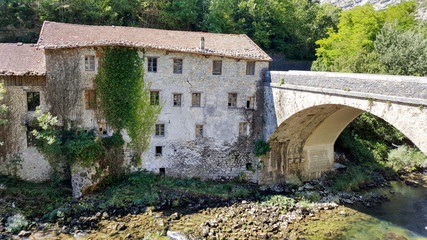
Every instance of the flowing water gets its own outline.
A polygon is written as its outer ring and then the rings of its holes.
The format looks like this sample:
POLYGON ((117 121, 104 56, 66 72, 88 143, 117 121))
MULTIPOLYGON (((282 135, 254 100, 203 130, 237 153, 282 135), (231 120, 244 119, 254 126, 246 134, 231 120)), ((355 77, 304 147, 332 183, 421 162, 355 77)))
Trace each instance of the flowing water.
POLYGON ((416 240, 427 239, 427 188, 420 186, 418 188, 407 186, 402 182, 391 182, 392 188, 377 189, 375 192, 382 194, 387 194, 391 200, 372 207, 366 207, 362 205, 354 205, 350 208, 342 206, 335 211, 327 213, 320 221, 313 221, 309 220, 305 222, 305 226, 299 232, 303 239, 337 239, 356 240, 405 239, 416 240))

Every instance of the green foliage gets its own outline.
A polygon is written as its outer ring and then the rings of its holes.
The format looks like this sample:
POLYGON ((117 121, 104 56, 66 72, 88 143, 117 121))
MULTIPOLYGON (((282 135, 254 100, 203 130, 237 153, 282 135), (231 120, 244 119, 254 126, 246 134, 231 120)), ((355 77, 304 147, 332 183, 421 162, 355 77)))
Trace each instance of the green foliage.
POLYGON ((124 141, 120 132, 114 132, 111 137, 98 138, 94 130, 90 131, 71 129, 62 129, 57 126, 57 118, 52 116, 50 113, 43 114, 39 108, 36 111, 36 122, 39 128, 32 131, 36 139, 36 145, 39 151, 46 155, 51 164, 69 164, 78 163, 84 166, 92 166, 94 162, 104 159, 107 152, 112 149, 119 149, 124 145, 124 141))
POLYGON ((0 3, 0 29, 10 25, 19 28, 31 28, 35 26, 36 21, 33 20, 37 18, 37 5, 36 1, 28 0, 2 0, 0 3))
POLYGON ((335 176, 332 178, 333 182, 332 187, 331 185, 332 190, 337 191, 357 191, 367 186, 368 184, 373 182, 372 176, 372 170, 368 167, 352 165, 351 167, 347 168, 346 172, 335 176))
POLYGON ((264 155, 268 152, 271 151, 271 148, 268 142, 263 141, 265 140, 259 139, 255 141, 255 147, 254 152, 257 157, 264 155))
POLYGON ((281 195, 271 195, 269 196, 263 197, 261 204, 261 205, 274 206, 278 206, 286 208, 293 208, 296 204, 296 202, 294 198, 289 197, 281 195))
POLYGON ((143 63, 144 57, 139 56, 137 49, 122 47, 110 47, 103 49, 103 55, 101 59, 101 65, 98 70, 98 74, 95 79, 97 86, 97 93, 101 100, 101 108, 107 122, 115 129, 119 132, 123 129, 126 129, 132 141, 132 146, 137 152, 142 153, 148 146, 153 129, 155 123, 161 110, 161 106, 150 104, 150 96, 149 94, 150 84, 143 82, 143 63))
POLYGON ((29 223, 26 219, 25 216, 19 213, 16 214, 12 216, 7 219, 6 230, 7 231, 13 234, 17 233, 27 227, 29 223))
POLYGON ((64 185, 55 185, 43 183, 35 183, 18 179, 8 176, 0 176, 0 185, 5 187, 0 189, 0 194, 5 203, 0 205, 0 215, 10 215, 16 212, 21 212, 28 217, 41 217, 47 212, 59 207, 72 199, 72 190, 64 185), (15 208, 11 207, 11 202, 15 203, 15 208))
POLYGON ((312 191, 308 192, 296 192, 295 194, 295 198, 304 201, 313 202, 317 202, 320 198, 320 194, 317 192, 312 191))
MULTIPOLYGON (((406 31, 414 27, 417 23, 414 16, 415 13, 416 3, 412 1, 400 4, 389 8, 383 11, 375 11, 371 5, 366 5, 354 8, 350 10, 341 12, 337 31, 331 28, 328 31, 328 37, 315 42, 320 46, 316 50, 317 61, 313 62, 312 70, 321 71, 358 72, 373 73, 384 73, 395 74, 397 73, 388 71, 378 59, 383 56, 375 48, 375 43, 378 35, 383 26, 393 24, 401 31, 406 31)), ((419 48, 411 47, 420 54, 419 48)), ((400 46, 405 46, 398 43, 396 44, 400 46)))
POLYGON ((392 168, 396 171, 412 171, 416 169, 417 167, 421 167, 422 165, 427 163, 427 157, 420 151, 416 149, 410 148, 406 146, 400 146, 396 149, 391 150, 387 158, 386 166, 390 166, 392 168))

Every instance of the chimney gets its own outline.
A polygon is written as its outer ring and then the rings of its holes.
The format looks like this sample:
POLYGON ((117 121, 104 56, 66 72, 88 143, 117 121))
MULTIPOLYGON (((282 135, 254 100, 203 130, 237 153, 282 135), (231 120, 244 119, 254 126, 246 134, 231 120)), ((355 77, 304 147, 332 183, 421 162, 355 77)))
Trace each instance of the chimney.
POLYGON ((202 37, 201 36, 200 45, 201 50, 204 50, 205 48, 205 39, 206 38, 202 37))

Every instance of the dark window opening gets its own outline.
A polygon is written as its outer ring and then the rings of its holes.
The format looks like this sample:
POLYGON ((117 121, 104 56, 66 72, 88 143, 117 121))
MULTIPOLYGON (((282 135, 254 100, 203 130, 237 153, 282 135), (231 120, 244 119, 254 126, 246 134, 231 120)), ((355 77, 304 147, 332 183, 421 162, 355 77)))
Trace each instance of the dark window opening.
POLYGON ((162 152, 163 148, 162 146, 156 146, 155 151, 156 151, 155 156, 162 156, 162 152))
POLYGON ((155 57, 148 57, 148 72, 157 72, 157 58, 155 57))
POLYGON ((212 74, 215 75, 221 75, 222 73, 222 60, 213 60, 213 65, 212 74))
POLYGON ((249 170, 253 170, 252 165, 251 163, 246 163, 246 170, 251 171, 249 170))
POLYGON ((255 73, 255 62, 253 61, 248 61, 246 65, 246 75, 254 75, 255 73))
POLYGON ((174 94, 173 97, 173 106, 181 106, 182 94, 174 94))
POLYGON ((229 107, 233 108, 237 106, 237 93, 229 93, 228 98, 228 107, 229 107))
POLYGON ((196 125, 196 137, 203 137, 203 125, 196 125))
POLYGON ((201 93, 192 93, 192 106, 195 107, 200 107, 201 105, 201 93))
POLYGON ((173 62, 173 73, 178 74, 182 74, 183 64, 183 60, 181 59, 174 59, 173 62))
POLYGON ((164 124, 156 124, 155 127, 155 135, 158 136, 164 136, 165 134, 165 128, 164 124))
POLYGON ((161 176, 165 176, 165 168, 159 168, 159 173, 161 176))
POLYGON ((254 109, 255 99, 255 97, 251 96, 253 97, 247 97, 247 101, 246 108, 250 109, 254 109))
POLYGON ((28 111, 35 111, 38 106, 40 106, 40 93, 38 92, 27 92, 27 101, 28 111))
POLYGON ((159 91, 151 91, 150 94, 150 101, 151 105, 159 105, 159 91))

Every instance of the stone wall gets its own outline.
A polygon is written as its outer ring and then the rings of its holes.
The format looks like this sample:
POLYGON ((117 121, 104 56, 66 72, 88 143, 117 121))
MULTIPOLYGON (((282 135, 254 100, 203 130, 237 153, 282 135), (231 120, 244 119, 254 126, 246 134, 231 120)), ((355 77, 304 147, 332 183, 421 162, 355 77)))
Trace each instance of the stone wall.
POLYGON ((46 180, 49 176, 50 167, 48 163, 36 149, 36 148, 27 142, 27 129, 34 117, 34 111, 28 111, 27 104, 27 92, 40 92, 40 102, 42 110, 47 110, 46 105, 46 78, 43 76, 23 76, 19 77, 11 76, 2 76, 0 79, 6 89, 3 103, 7 106, 9 111, 6 115, 8 123, 0 126, 1 131, 0 138, 4 143, 0 148, 0 174, 5 174, 16 175, 24 179, 39 182, 46 180))
POLYGON ((146 72, 144 78, 152 83, 151 90, 159 90, 163 108, 158 121, 165 125, 165 136, 153 136, 148 151, 143 154, 143 168, 157 173, 161 167, 165 169, 166 175, 175 176, 190 176, 215 179, 223 177, 230 178, 244 174, 249 180, 256 181, 257 177, 255 173, 246 169, 248 163, 255 169, 258 161, 253 152, 253 140, 262 137, 262 120, 263 108, 262 76, 268 66, 268 62, 256 62, 255 75, 246 75, 246 61, 226 58, 204 56, 200 55, 147 50, 146 57, 158 56, 158 72, 146 72), (183 59, 183 74, 173 74, 173 62, 175 58, 183 59), (222 60, 222 75, 212 75, 212 60, 222 60), (249 122, 248 136, 239 136, 239 122, 249 122), (201 93, 201 107, 196 107, 191 106, 192 93, 201 93), (228 93, 237 93, 237 106, 233 108, 228 108, 228 93), (256 104, 255 109, 246 109, 246 99, 254 95, 256 104), (182 94, 182 106, 173 106, 173 94, 182 94), (196 125, 203 125, 203 138, 196 137, 196 125), (163 146, 162 156, 155 156, 155 146, 163 146))

